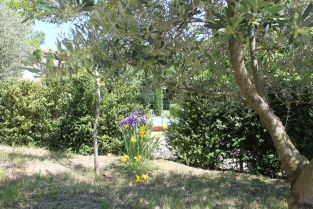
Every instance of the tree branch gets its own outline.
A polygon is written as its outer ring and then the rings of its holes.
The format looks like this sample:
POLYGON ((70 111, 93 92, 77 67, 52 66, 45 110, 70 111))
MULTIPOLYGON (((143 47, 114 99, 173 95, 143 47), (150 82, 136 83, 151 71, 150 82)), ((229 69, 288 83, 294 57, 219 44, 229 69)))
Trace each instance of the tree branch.
POLYGON ((257 49, 256 36, 256 30, 257 29, 253 28, 251 30, 252 35, 249 39, 249 46, 250 58, 252 73, 255 86, 257 92, 265 101, 266 99, 266 94, 265 92, 263 79, 261 78, 260 71, 258 63, 256 49, 257 49))

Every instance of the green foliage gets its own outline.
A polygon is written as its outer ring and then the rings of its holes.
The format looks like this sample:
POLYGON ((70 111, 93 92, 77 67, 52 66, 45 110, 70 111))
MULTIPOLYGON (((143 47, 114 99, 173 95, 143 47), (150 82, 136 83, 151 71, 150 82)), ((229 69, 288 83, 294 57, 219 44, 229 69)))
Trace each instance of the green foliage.
POLYGON ((29 44, 36 49, 40 49, 40 46, 44 43, 45 39, 45 33, 41 31, 33 31, 30 36, 29 40, 29 44))
POLYGON ((163 106, 163 93, 161 88, 159 87, 155 87, 154 92, 154 103, 153 107, 154 113, 155 115, 160 116, 162 114, 163 106))
POLYGON ((1 128, 0 137, 1 143, 12 145, 22 145, 34 143, 36 144, 45 145, 51 127, 49 121, 50 114, 47 108, 47 103, 46 99, 43 95, 44 90, 41 85, 30 81, 18 80, 3 80, 0 85, 0 130, 1 128))
MULTIPOLYGON (((248 168, 251 173, 262 174, 270 176, 275 176, 281 171, 277 157, 270 136, 260 123, 257 115, 243 103, 236 102, 230 99, 215 99, 196 96, 189 96, 183 105, 183 110, 179 112, 178 122, 174 123, 171 127, 168 133, 169 142, 181 162, 198 167, 215 169, 219 167, 223 159, 230 158, 234 158, 241 162, 246 162, 248 168)), ((306 97, 300 97, 294 96, 288 105, 279 99, 282 95, 272 93, 270 96, 270 100, 275 113, 286 123, 288 132, 294 142, 301 152, 312 158, 311 150, 313 145, 312 138, 313 114, 313 109, 310 103, 312 100, 312 95, 307 94, 306 97)))
POLYGON ((178 104, 172 103, 169 105, 170 116, 174 118, 178 117, 179 115, 180 106, 178 104))
MULTIPOLYGON (((100 1, 94 6, 85 1, 74 2, 59 1, 52 5, 45 1, 29 4, 25 0, 19 1, 11 0, 11 7, 19 9, 28 16, 54 21, 64 20, 76 16, 85 9, 86 4, 93 11, 85 15, 90 15, 83 24, 78 26, 73 35, 73 40, 67 39, 62 43, 68 49, 64 51, 76 52, 83 66, 91 70, 92 65, 106 70, 119 63, 122 69, 126 64, 151 70, 153 75, 166 75, 164 68, 174 68, 169 79, 163 79, 168 83, 172 80, 177 81, 172 84, 176 90, 180 87, 185 90, 192 90, 199 92, 205 88, 203 92, 207 95, 237 93, 235 88, 230 85, 233 81, 229 75, 230 71, 229 63, 224 61, 227 55, 224 44, 231 38, 252 37, 257 31, 258 54, 261 55, 262 68, 266 68, 267 63, 273 64, 272 58, 281 54, 275 55, 275 51, 290 51, 298 47, 306 56, 297 52, 293 56, 297 59, 292 59, 288 56, 283 56, 292 61, 290 67, 282 67, 283 60, 278 62, 278 66, 273 67, 274 77, 282 77, 287 82, 297 80, 301 77, 297 74, 293 77, 284 69, 293 69, 298 72, 300 68, 311 72, 310 49, 309 44, 301 45, 290 45, 285 41, 290 38, 290 43, 296 43, 292 40, 303 34, 306 30, 296 27, 309 26, 312 19, 312 4, 302 13, 298 7, 307 5, 309 1, 299 3, 277 4, 271 1, 232 1, 235 3, 225 4, 221 1, 190 1, 186 2, 178 1, 125 1, 100 1), (295 66, 300 60, 306 60, 309 67, 295 66), (82 55, 86 56, 89 64, 82 60, 82 55), (262 59, 268 54, 269 60, 262 59), (267 37, 263 43, 262 36, 267 37)), ((199 126, 188 126, 189 147, 181 158, 197 166, 203 162, 192 158, 198 155, 203 157, 202 147, 213 146, 212 151, 203 156, 212 162, 204 163, 203 167, 216 167, 220 159, 231 156, 232 152, 221 151, 220 132, 230 150, 240 150, 236 157, 246 161, 250 160, 249 165, 255 164, 256 172, 263 169, 264 165, 257 165, 263 162, 275 162, 275 156, 270 152, 260 153, 260 159, 254 156, 258 149, 246 148, 246 143, 252 132, 253 143, 263 146, 263 141, 269 142, 267 133, 259 125, 254 114, 240 105, 210 106, 210 110, 196 104, 190 107, 208 111, 215 108, 219 110, 215 113, 211 113, 204 119, 213 122, 203 127, 195 122, 199 126), (199 138, 212 140, 207 144, 194 145, 193 141, 199 138), (227 116, 222 112, 222 108, 234 110, 227 116), (196 131, 202 127, 205 134, 199 136, 196 131), (244 129, 244 124, 245 120, 249 121, 249 129, 244 129), (213 119, 216 113, 220 119, 213 119), (247 114, 243 116, 241 110, 247 114)), ((75 96, 65 101, 64 117, 57 120, 61 131, 56 130, 57 136, 68 137, 65 147, 74 147, 75 151, 90 153, 91 149, 88 145, 93 113, 92 107, 94 98, 90 96, 93 85, 81 88, 77 85, 79 91, 69 90, 70 94, 75 96), (79 143, 71 142, 73 133, 81 137, 74 140, 79 143)), ((155 94, 155 113, 160 116, 162 109, 162 90, 156 87, 155 94)), ((273 86, 272 77, 266 75, 266 87, 273 86)), ((195 112, 191 112, 186 120, 198 116, 195 112)), ((72 60, 68 58, 69 68, 75 68, 72 60)), ((297 108, 294 101, 287 106, 297 108)), ((296 130, 292 137, 296 139, 299 134, 296 130)), ((111 141, 104 150, 111 150, 111 141)), ((292 130, 291 124, 286 123, 288 129, 292 130)), ((107 87, 103 92, 112 93, 107 87)), ((102 141, 108 141, 104 133, 102 141)), ((116 147, 119 147, 119 141, 117 136, 116 147)), ((285 121, 292 121, 290 115, 285 121)), ((311 42, 311 36, 308 37, 307 43, 311 42)), ((282 108, 275 111, 280 114, 282 108)), ((310 147, 308 141, 304 147, 310 147)), ((266 150, 271 145, 265 144, 266 150)), ((116 110, 113 115, 118 114, 116 110)), ((110 118, 106 122, 110 123, 110 118)))
POLYGON ((42 53, 40 49, 38 49, 34 51, 32 55, 33 55, 33 57, 34 61, 39 62, 41 61, 42 57, 42 53))
POLYGON ((139 93, 137 87, 134 85, 129 85, 121 82, 117 82, 111 87, 107 87, 103 92, 102 100, 101 105, 101 110, 99 130, 99 144, 100 142, 99 148, 100 152, 105 153, 109 152, 114 153, 121 153, 124 149, 124 145, 121 132, 118 124, 128 113, 135 109, 141 108, 141 104, 137 103, 136 99, 139 93))
MULTIPOLYGON (((36 144, 40 146, 46 146, 58 150, 70 150, 78 153, 89 154, 93 152, 92 133, 92 127, 95 108, 94 80, 85 73, 79 73, 70 79, 60 80, 50 80, 46 87, 29 81, 15 80, 4 80, 0 85, 0 129, 1 127, 0 139, 1 143, 12 145, 21 145, 36 144)), ((118 82, 111 86, 102 85, 101 88, 102 95, 99 131, 99 150, 100 154, 104 154, 108 152, 115 153, 121 153, 124 148, 122 133, 117 123, 122 120, 127 113, 141 106, 135 100, 138 94, 136 86, 118 82)))
POLYGON ((304 83, 301 81, 292 83, 295 85, 286 84, 289 86, 284 86, 285 91, 279 91, 274 94, 270 95, 271 104, 276 114, 280 117, 284 124, 291 139, 296 146, 302 154, 306 156, 309 160, 313 158, 312 148, 313 150, 313 139, 312 141, 313 133, 313 91, 311 86, 304 87, 304 83), (301 90, 297 89, 300 88, 301 90))
POLYGON ((0 64, 0 78, 8 76, 12 74, 21 67, 22 63, 27 57, 31 52, 31 48, 28 43, 28 36, 31 31, 31 27, 29 23, 22 23, 23 18, 13 11, 9 9, 4 5, 0 4, 0 55, 1 59, 0 64))
MULTIPOLYGON (((50 146, 55 149, 69 149, 74 152, 85 154, 91 154, 93 151, 92 144, 92 127, 95 108, 95 89, 93 79, 84 73, 73 76, 64 86, 60 84, 49 87, 54 89, 50 95, 50 109, 57 120, 55 123, 59 126, 55 129, 53 138, 50 142, 50 146)), ((101 101, 101 111, 99 125, 99 153, 104 154, 109 152, 114 153, 120 153, 123 149, 123 143, 122 134, 117 123, 130 111, 141 106, 134 101, 137 96, 137 91, 135 86, 119 83, 115 83, 113 88, 103 85, 101 87, 102 100, 101 101)))
POLYGON ((226 131, 227 127, 218 116, 223 114, 223 108, 214 108, 214 105, 209 105, 208 99, 198 96, 187 98, 182 107, 184 108, 179 113, 178 121, 172 124, 167 134, 170 145, 180 161, 193 166, 212 169, 218 167, 221 159, 226 158, 227 152, 227 148, 230 144, 232 140, 230 136, 226 131))
MULTIPOLYGON (((68 90, 62 92, 64 107, 64 112, 58 119, 57 123, 59 125, 56 131, 56 135, 52 141, 51 139, 49 146, 55 149, 61 150, 64 149, 70 149, 74 152, 89 153, 92 151, 85 148, 92 145, 91 137, 94 106, 93 86, 89 77, 83 76, 73 76, 73 78, 66 83, 64 90, 68 90)), ((59 92, 60 87, 56 85, 56 92, 59 92)))
POLYGON ((56 67, 54 61, 54 57, 52 53, 50 52, 49 51, 46 57, 46 67, 48 68, 52 68, 56 67))

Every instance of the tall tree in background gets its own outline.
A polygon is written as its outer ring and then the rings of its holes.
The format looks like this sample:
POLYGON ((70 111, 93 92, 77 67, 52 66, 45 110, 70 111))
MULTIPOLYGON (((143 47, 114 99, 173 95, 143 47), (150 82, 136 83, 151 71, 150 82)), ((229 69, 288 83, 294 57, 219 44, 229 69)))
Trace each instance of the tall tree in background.
POLYGON ((4 5, 0 3, 0 58, 1 56, 0 63, 0 78, 12 75, 18 71, 28 56, 32 53, 32 49, 29 43, 29 36, 31 32, 31 27, 30 23, 22 23, 24 19, 15 11, 10 10, 4 5))

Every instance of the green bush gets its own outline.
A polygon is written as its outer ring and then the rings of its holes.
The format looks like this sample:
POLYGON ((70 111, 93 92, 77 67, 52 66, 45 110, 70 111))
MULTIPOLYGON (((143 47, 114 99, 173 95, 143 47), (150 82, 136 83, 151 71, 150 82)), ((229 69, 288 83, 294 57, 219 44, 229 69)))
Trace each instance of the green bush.
POLYGON ((180 106, 177 104, 174 103, 169 105, 170 116, 174 118, 178 117, 179 115, 180 106))
POLYGON ((109 152, 118 154, 124 151, 124 141, 123 136, 119 127, 119 122, 127 115, 131 112, 136 109, 140 109, 143 107, 136 100, 138 97, 139 92, 136 86, 120 83, 119 82, 114 84, 111 88, 106 88, 103 92, 103 96, 101 108, 100 128, 99 133, 100 138, 99 139, 99 148, 102 153, 105 153, 109 152))
POLYGON ((50 98, 51 110, 55 111, 59 109, 54 101, 58 101, 62 104, 60 108, 61 114, 56 114, 55 123, 56 126, 52 137, 49 142, 49 146, 54 149, 61 150, 68 149, 74 152, 82 153, 86 150, 86 145, 92 147, 92 141, 91 137, 93 116, 94 103, 93 86, 91 80, 88 76, 78 75, 74 75, 71 79, 66 81, 64 85, 56 82, 54 85, 50 86, 50 81, 48 88, 52 93, 49 98, 50 98), (61 93, 60 91, 63 85, 63 90, 61 93), (62 96, 60 99, 58 93, 62 96))
MULTIPOLYGON (((18 80, 4 80, 0 85, 0 141, 5 144, 12 145, 22 145, 35 144, 39 146, 44 146, 56 150, 69 150, 78 153, 85 154, 89 154, 93 152, 93 143, 92 136, 93 120, 95 109, 95 88, 93 79, 85 73, 78 73, 77 75, 73 75, 71 79, 50 79, 46 85, 37 84, 30 81, 18 80)), ((116 81, 108 86, 101 85, 101 91, 102 95, 101 108, 98 137, 100 155, 109 152, 118 154, 123 151, 124 145, 121 131, 118 124, 129 112, 141 107, 135 100, 138 96, 137 87, 116 81)))
POLYGON ((276 94, 271 95, 272 106, 274 106, 275 113, 281 118, 284 124, 291 139, 301 153, 305 155, 309 159, 313 159, 313 139, 312 141, 313 135, 313 91, 312 87, 306 90, 300 94, 292 93, 284 96, 284 92, 276 92, 276 94))
POLYGON ((2 80, 0 86, 0 141, 5 144, 12 145, 24 145, 33 144, 44 145, 49 136, 49 133, 51 129, 50 119, 50 114, 47 110, 46 99, 43 94, 43 88, 40 84, 29 81, 12 79, 13 80, 2 80))
MULTIPOLYGON (((178 120, 171 127, 168 134, 169 143, 181 162, 198 167, 215 169, 219 167, 223 159, 230 158, 235 158, 242 164, 246 162, 248 169, 251 173, 262 174, 270 176, 276 176, 281 170, 270 136, 260 123, 256 114, 242 102, 235 101, 226 98, 220 99, 207 98, 199 96, 188 96, 179 113, 178 120)), ((308 95, 304 99, 294 96, 292 101, 289 101, 289 112, 286 103, 280 102, 285 100, 277 100, 283 96, 276 94, 270 94, 270 101, 277 115, 286 123, 288 116, 287 130, 294 142, 301 152, 311 159, 313 145, 312 138, 313 134, 312 130, 313 124, 313 108, 308 101, 312 101, 308 95)))
POLYGON ((233 130, 240 121, 238 121, 239 117, 233 114, 228 116, 224 111, 231 107, 224 103, 220 104, 217 101, 214 103, 210 100, 204 97, 198 96, 190 96, 182 106, 183 109, 179 111, 179 116, 177 121, 172 124, 167 134, 169 141, 169 143, 180 161, 189 165, 204 168, 216 169, 224 158, 229 158, 233 150, 237 156, 238 149, 240 145, 240 139, 235 138, 233 131, 230 132, 229 127, 233 126, 233 130))
MULTIPOLYGON (((81 74, 73 76, 61 89, 61 84, 50 86, 50 91, 55 93, 48 95, 51 100, 49 103, 51 109, 55 114, 55 128, 49 144, 51 148, 59 150, 67 149, 77 153, 86 154, 91 154, 93 151, 93 141, 92 136, 93 120, 95 109, 95 93, 94 80, 87 75, 81 74), (59 107, 54 102, 54 101, 59 101, 59 107), (59 91, 63 88, 63 92, 59 91)), ((122 134, 118 126, 119 121, 123 119, 125 115, 134 109, 141 107, 135 101, 137 94, 137 89, 133 86, 120 83, 116 83, 110 87, 101 85, 101 109, 98 134, 99 146, 99 153, 102 154, 109 152, 118 153, 123 150, 123 145, 122 134)))

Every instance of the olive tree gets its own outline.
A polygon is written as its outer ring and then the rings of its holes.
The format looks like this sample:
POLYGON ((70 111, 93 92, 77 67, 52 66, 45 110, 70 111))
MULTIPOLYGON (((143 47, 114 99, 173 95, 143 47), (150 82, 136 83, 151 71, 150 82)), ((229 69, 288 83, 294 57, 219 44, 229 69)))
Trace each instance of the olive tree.
POLYGON ((27 57, 31 52, 31 48, 29 42, 29 36, 31 32, 31 26, 29 22, 23 23, 23 18, 16 12, 9 9, 4 5, 0 3, 0 57, 1 55, 0 64, 0 78, 4 77, 9 76, 17 72, 20 68, 27 57))

